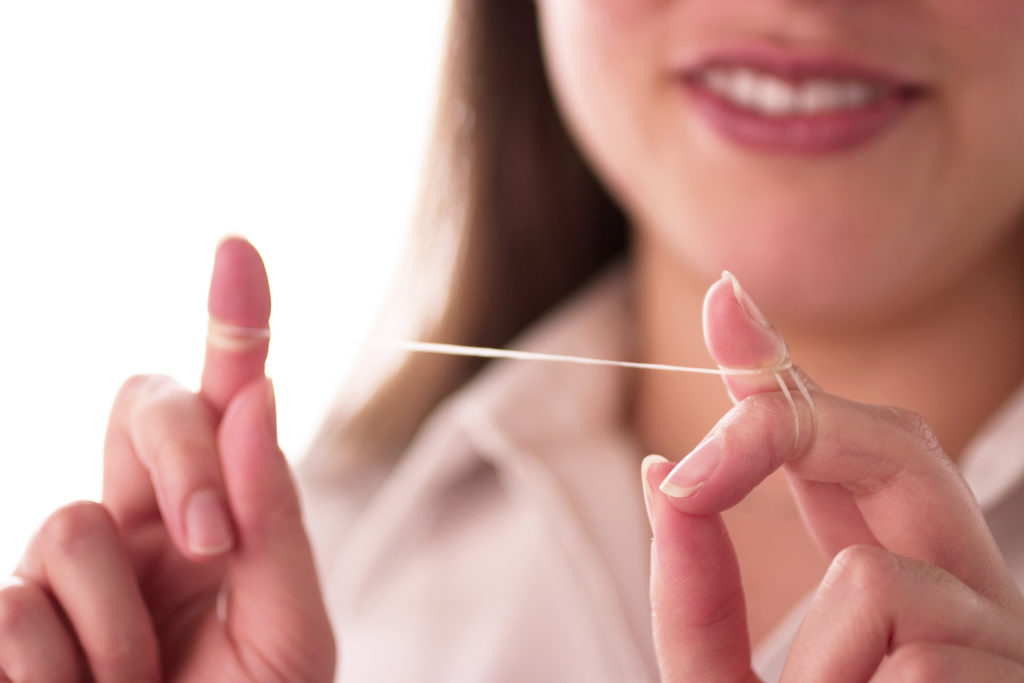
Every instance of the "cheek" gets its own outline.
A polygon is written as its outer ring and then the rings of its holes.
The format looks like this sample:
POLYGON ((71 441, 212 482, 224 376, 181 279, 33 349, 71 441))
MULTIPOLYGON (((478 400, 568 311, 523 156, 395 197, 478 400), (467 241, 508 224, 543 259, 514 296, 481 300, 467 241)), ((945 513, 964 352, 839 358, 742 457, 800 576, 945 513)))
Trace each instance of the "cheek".
POLYGON ((644 155, 646 132, 658 130, 652 121, 652 96, 660 79, 657 32, 662 13, 653 10, 665 4, 665 0, 542 0, 538 2, 542 46, 547 70, 557 104, 578 146, 598 175, 622 202, 625 177, 634 176, 636 157, 644 155))
POLYGON ((941 5, 947 25, 958 27, 958 32, 950 34, 951 67, 947 94, 951 123, 950 147, 955 155, 962 185, 973 190, 970 194, 981 205, 975 209, 980 215, 1019 212, 1024 201, 1024 3, 1019 0, 988 0, 984 2, 957 2, 953 0, 935 0, 936 7, 941 5))
MULTIPOLYGON (((1024 3, 1019 0, 984 0, 973 2, 958 0, 931 0, 934 34, 941 37, 947 59, 945 78, 955 89, 971 93, 994 87, 1001 89, 996 97, 1005 103, 1020 101, 1024 95, 1024 82, 1020 79, 1024 71, 1024 3)), ((993 109, 999 109, 997 101, 993 109)))
POLYGON ((976 0, 972 2, 961 0, 930 0, 936 14, 941 14, 950 25, 958 25, 964 30, 968 40, 977 38, 966 32, 987 27, 993 28, 1012 29, 1014 22, 1019 22, 1024 15, 1024 4, 1017 0, 976 0))
POLYGON ((601 17, 614 22, 627 22, 645 17, 654 8, 671 2, 671 0, 563 0, 563 4, 578 4, 589 13, 596 17, 601 17))

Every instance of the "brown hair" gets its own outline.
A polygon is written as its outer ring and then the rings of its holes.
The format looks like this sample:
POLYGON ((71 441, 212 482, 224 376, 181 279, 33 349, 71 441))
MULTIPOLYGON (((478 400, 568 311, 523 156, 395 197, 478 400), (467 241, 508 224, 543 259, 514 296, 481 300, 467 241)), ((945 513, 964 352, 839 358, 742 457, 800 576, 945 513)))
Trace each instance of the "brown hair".
MULTIPOLYGON (((454 0, 448 26, 448 46, 430 151, 427 156, 418 219, 414 227, 414 255, 398 292, 421 291, 439 271, 447 274, 437 301, 420 301, 420 307, 440 304, 434 319, 422 322, 421 339, 481 346, 502 346, 524 327, 585 281, 626 247, 625 217, 584 163, 560 119, 546 79, 533 1, 454 0)), ((339 402, 314 443, 312 453, 351 454, 357 459, 399 456, 431 410, 479 370, 483 362, 475 359, 411 355, 368 399, 350 411, 339 402)))

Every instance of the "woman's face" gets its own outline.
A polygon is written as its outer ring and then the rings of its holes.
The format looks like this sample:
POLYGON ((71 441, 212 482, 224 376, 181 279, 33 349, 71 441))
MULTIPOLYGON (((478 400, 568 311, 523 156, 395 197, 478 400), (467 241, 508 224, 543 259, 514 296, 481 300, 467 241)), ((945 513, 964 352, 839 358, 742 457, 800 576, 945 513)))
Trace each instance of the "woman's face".
POLYGON ((698 278, 711 280, 724 268, 737 272, 766 308, 800 318, 862 320, 895 314, 988 262, 1017 233, 1024 204, 1024 5, 1020 0, 891 0, 862 1, 760 0, 537 0, 546 61, 558 102, 580 147, 646 239, 658 245, 698 278))

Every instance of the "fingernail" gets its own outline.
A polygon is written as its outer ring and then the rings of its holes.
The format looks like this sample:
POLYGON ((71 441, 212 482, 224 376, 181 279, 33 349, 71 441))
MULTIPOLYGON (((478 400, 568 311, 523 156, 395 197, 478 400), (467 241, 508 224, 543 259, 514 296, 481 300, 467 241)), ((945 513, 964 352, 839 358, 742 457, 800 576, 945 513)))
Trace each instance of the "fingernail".
POLYGON ((236 240, 240 240, 251 243, 249 239, 242 234, 233 232, 229 232, 222 235, 222 236, 218 241, 216 247, 218 249, 225 243, 229 241, 236 240))
POLYGON ((193 553, 206 556, 220 554, 230 549, 234 543, 234 537, 231 522, 224 502, 216 492, 210 489, 203 489, 192 494, 187 504, 185 514, 185 529, 188 546, 193 553))
POLYGON ((703 486, 718 464, 720 456, 720 445, 717 437, 711 437, 702 442, 673 469, 659 487, 664 494, 676 498, 685 498, 691 496, 703 486))
POLYGON ((651 494, 651 487, 648 478, 648 472, 651 466, 658 463, 670 462, 665 457, 656 454, 652 454, 645 457, 641 464, 641 474, 645 504, 647 511, 648 519, 651 520, 652 513, 651 494))
POLYGON ((20 587, 26 585, 23 579, 15 575, 12 575, 4 577, 0 577, 0 590, 10 587, 20 587))
POLYGON ((276 395, 273 380, 267 376, 266 381, 266 402, 267 400, 266 411, 267 423, 270 436, 276 443, 277 437, 276 395))
POLYGON ((746 314, 748 318, 761 327, 771 328, 771 325, 749 295, 745 291, 740 284, 737 278, 727 270, 723 272, 723 278, 728 280, 732 287, 734 295, 739 304, 746 314))

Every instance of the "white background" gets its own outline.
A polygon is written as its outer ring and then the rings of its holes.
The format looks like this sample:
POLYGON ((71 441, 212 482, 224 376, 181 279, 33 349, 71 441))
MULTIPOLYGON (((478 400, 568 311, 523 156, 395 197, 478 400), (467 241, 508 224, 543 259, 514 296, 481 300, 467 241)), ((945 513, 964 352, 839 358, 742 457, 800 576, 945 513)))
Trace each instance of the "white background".
POLYGON ((194 388, 201 368, 206 319, 205 296, 214 247, 224 233, 242 233, 261 249, 271 278, 274 338, 268 367, 278 392, 281 444, 292 459, 301 456, 346 372, 354 346, 365 336, 391 275, 411 210, 432 109, 447 0, 406 0, 400 3, 340 1, 64 1, 0 3, 0 387, 0 577, 12 570, 28 538, 49 512, 67 501, 100 496, 102 442, 109 405, 124 378, 139 372, 169 373, 194 388))

